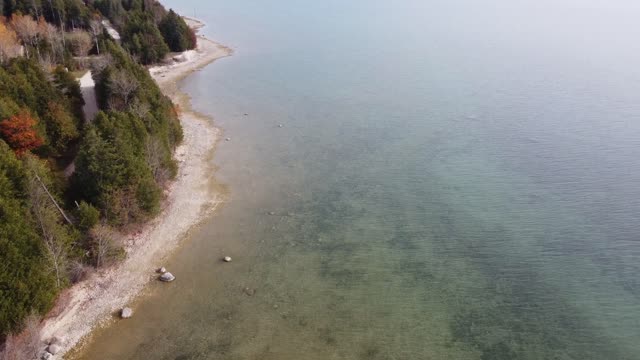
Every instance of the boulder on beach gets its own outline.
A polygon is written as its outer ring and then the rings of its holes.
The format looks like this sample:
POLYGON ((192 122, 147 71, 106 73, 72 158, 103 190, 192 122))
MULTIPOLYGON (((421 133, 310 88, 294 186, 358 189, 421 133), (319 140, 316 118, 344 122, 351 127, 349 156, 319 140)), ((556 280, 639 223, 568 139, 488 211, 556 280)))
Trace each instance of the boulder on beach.
POLYGON ((131 318, 133 314, 133 310, 130 308, 126 307, 122 309, 120 315, 122 319, 127 319, 131 318))
POLYGON ((164 267, 160 267, 162 268, 157 269, 157 272, 161 274, 163 274, 167 272, 166 268, 164 267))
POLYGON ((223 259, 224 262, 231 262, 232 260, 232 258, 228 256, 225 256, 223 259))
POLYGON ((175 276, 169 272, 166 272, 160 276, 159 279, 164 282, 170 282, 175 280, 175 276))
POLYGON ((197 52, 193 50, 189 50, 177 55, 172 58, 174 62, 180 63, 192 60, 196 57, 197 53, 197 52))
POLYGON ((53 355, 54 355, 60 352, 61 348, 61 346, 57 344, 51 344, 53 345, 49 345, 46 350, 53 355))
POLYGON ((63 343, 63 338, 59 336, 54 336, 50 338, 46 343, 48 345, 58 344, 59 345, 63 343))

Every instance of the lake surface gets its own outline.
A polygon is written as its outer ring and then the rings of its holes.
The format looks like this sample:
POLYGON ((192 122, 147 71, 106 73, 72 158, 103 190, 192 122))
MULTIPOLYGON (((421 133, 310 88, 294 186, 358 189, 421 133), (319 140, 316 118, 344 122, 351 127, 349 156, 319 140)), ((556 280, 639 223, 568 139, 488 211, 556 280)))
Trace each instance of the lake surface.
POLYGON ((170 285, 151 283, 149 293, 135 305, 135 317, 99 331, 81 359, 258 359, 263 360, 400 359, 640 359, 640 20, 639 1, 555 0, 452 0, 344 1, 168 0, 164 3, 187 15, 195 15, 211 24, 204 33, 234 48, 237 53, 188 78, 184 85, 198 111, 213 115, 231 141, 220 144, 214 160, 218 170, 213 176, 229 189, 229 202, 190 238, 166 265, 179 279, 170 285), (219 261, 227 254, 235 259, 228 265, 219 261))

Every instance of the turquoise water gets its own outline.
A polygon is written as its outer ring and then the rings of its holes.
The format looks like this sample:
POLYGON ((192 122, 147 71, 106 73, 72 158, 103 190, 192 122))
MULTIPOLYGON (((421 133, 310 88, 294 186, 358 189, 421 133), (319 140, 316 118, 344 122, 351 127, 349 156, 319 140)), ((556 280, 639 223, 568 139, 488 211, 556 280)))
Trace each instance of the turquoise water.
POLYGON ((231 141, 219 145, 214 161, 218 171, 211 175, 229 188, 230 201, 193 236, 166 266, 180 278, 170 286, 151 284, 150 294, 137 304, 134 321, 118 322, 97 334, 82 359, 529 359, 640 359, 640 41, 640 4, 630 1, 561 0, 417 1, 219 1, 165 1, 181 13, 200 17, 211 25, 204 32, 236 49, 236 53, 189 78, 184 85, 198 111, 213 114, 231 141), (235 260, 228 265, 218 260, 227 254, 235 260))

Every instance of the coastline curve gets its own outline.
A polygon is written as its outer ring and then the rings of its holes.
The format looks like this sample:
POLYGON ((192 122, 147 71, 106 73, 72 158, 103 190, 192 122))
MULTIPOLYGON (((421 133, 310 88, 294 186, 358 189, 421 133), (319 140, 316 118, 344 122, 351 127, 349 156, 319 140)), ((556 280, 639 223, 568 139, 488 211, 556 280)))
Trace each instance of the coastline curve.
MULTIPOLYGON (((165 95, 169 97, 180 109, 179 117, 184 133, 184 140, 176 149, 174 155, 179 165, 178 175, 166 190, 162 212, 137 232, 123 236, 127 258, 121 263, 95 273, 87 279, 62 292, 54 307, 44 319, 40 335, 43 341, 55 337, 61 339, 58 357, 62 357, 72 350, 77 351, 97 327, 103 326, 113 319, 111 315, 140 296, 145 287, 156 276, 154 272, 188 235, 190 231, 207 218, 224 200, 224 191, 214 190, 213 167, 210 161, 222 131, 213 125, 212 117, 192 111, 189 96, 181 91, 178 85, 181 80, 219 59, 233 55, 234 50, 198 34, 198 48, 179 54, 184 61, 150 68, 149 72, 165 95)), ((198 19, 184 17, 188 24, 197 32, 206 24, 198 19)))

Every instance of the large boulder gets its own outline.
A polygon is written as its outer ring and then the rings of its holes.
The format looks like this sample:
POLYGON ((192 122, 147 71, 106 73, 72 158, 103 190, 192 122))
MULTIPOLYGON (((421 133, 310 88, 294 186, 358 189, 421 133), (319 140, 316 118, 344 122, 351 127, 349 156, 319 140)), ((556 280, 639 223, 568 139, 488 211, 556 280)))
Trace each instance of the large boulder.
POLYGON ((122 309, 120 315, 122 319, 127 319, 131 318, 133 314, 133 310, 130 308, 126 307, 122 309))
POLYGON ((64 339, 60 336, 52 336, 46 343, 49 345, 56 344, 60 345, 63 343, 64 339))
POLYGON ((49 345, 46 350, 53 355, 55 355, 60 352, 61 348, 61 346, 57 344, 51 344, 53 345, 49 345))
POLYGON ((170 282, 175 280, 175 276, 171 273, 169 272, 167 272, 163 274, 158 278, 162 281, 165 282, 170 282))

